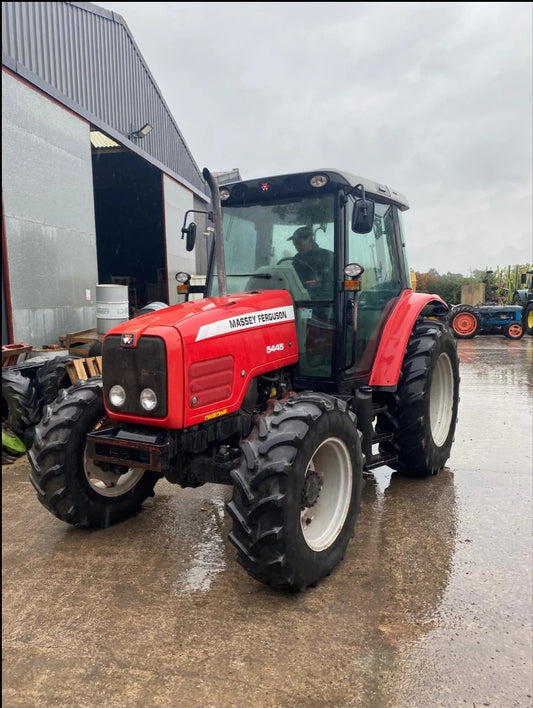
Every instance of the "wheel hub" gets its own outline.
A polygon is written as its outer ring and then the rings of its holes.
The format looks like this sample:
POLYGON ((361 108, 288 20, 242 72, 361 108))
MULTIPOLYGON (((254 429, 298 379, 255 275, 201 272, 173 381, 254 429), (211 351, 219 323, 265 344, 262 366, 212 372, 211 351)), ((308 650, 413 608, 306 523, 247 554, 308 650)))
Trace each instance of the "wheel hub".
POLYGON ((320 494, 322 484, 320 475, 314 470, 308 470, 304 482, 301 499, 301 508, 302 510, 313 506, 317 501, 320 494))

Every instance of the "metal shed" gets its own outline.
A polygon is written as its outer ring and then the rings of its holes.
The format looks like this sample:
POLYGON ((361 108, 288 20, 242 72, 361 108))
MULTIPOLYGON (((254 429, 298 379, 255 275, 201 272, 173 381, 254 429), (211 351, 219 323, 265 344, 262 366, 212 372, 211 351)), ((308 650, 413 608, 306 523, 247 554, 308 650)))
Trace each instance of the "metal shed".
POLYGON ((2 172, 3 308, 2 343, 24 341, 38 347, 55 341, 64 333, 95 327, 96 284, 127 283, 130 311, 154 300, 177 302, 173 276, 177 270, 187 270, 197 276, 205 272, 207 242, 193 254, 187 252, 180 233, 184 214, 189 209, 208 209, 210 194, 204 179, 122 16, 88 2, 3 2, 2 7, 2 116, 3 168, 2 172))

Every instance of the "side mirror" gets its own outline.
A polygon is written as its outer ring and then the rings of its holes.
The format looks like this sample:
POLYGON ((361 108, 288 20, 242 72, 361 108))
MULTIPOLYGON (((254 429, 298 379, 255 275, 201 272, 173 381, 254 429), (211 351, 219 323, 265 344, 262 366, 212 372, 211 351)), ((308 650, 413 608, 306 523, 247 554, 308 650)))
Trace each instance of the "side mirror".
POLYGON ((193 250, 195 245, 196 235, 196 230, 197 228, 195 223, 191 222, 188 227, 184 227, 181 229, 182 239, 185 234, 186 238, 186 250, 189 252, 193 250))
POLYGON ((523 273, 520 277, 520 282, 522 285, 526 285, 527 281, 527 274, 523 273))
POLYGON ((364 198, 360 198, 355 201, 352 216, 352 222, 351 227, 353 232, 363 234, 369 233, 372 229, 374 221, 375 206, 374 202, 364 198))

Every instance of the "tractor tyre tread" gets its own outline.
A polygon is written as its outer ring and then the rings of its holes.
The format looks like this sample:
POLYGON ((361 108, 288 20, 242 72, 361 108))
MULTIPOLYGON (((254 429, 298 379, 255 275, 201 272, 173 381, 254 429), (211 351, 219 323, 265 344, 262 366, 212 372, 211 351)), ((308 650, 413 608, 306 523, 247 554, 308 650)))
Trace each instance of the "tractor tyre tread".
POLYGON ((30 379, 24 376, 20 371, 6 368, 2 372, 2 414, 9 426, 17 436, 21 438, 27 447, 31 446, 34 434, 34 429, 40 417, 40 406, 37 392, 30 379))
POLYGON ((525 307, 523 319, 525 332, 530 336, 533 336, 533 301, 530 301, 525 307))
POLYGON ((39 399, 40 404, 42 408, 55 400, 61 388, 68 388, 72 385, 66 369, 66 361, 69 359, 57 358, 52 358, 45 362, 38 370, 35 377, 35 384, 39 399))
POLYGON ((456 342, 447 324, 436 320, 422 319, 416 323, 408 342, 396 391, 388 396, 386 412, 378 414, 375 432, 392 434, 392 440, 380 443, 379 450, 382 455, 396 457, 398 461, 389 463, 390 467, 402 473, 414 476, 434 475, 444 466, 450 455, 456 427, 459 398, 459 362, 456 342), (431 385, 437 361, 442 354, 447 356, 451 370, 453 390, 451 397, 451 412, 449 426, 442 444, 438 445, 434 441, 430 425, 431 395, 431 385))
POLYGON ((138 512, 146 498, 154 495, 154 486, 160 475, 154 472, 146 471, 134 487, 120 496, 112 497, 100 495, 91 488, 85 474, 84 460, 86 435, 95 428, 105 415, 102 391, 102 376, 96 376, 86 380, 80 380, 72 387, 60 390, 53 404, 45 406, 43 417, 36 427, 33 445, 28 454, 31 467, 30 480, 42 505, 55 516, 65 522, 78 527, 97 527, 104 528, 130 517, 138 512))
POLYGON ((274 403, 273 409, 259 419, 248 438, 241 443, 242 455, 239 467, 232 471, 233 497, 226 507, 234 523, 228 538, 237 549, 237 560, 252 577, 277 590, 300 591, 315 585, 332 571, 342 559, 351 536, 359 508, 364 460, 361 451, 361 435, 356 427, 355 416, 345 402, 329 395, 310 392, 304 392, 274 403), (306 545, 300 526, 300 512, 301 490, 298 486, 298 470, 308 463, 315 440, 325 429, 351 440, 353 461, 352 497, 348 514, 336 539, 328 548, 317 553, 306 545))

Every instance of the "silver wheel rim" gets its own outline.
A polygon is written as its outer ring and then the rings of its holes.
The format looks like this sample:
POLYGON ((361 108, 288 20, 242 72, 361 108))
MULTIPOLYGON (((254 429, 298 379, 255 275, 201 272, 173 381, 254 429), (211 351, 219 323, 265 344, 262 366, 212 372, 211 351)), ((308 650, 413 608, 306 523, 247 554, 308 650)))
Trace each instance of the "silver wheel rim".
MULTIPOLYGON (((128 492, 133 489, 142 477, 145 471, 143 468, 130 468, 120 467, 125 470, 123 474, 119 474, 115 472, 102 469, 95 462, 88 458, 86 450, 84 452, 83 462, 85 477, 91 489, 101 496, 108 497, 118 497, 128 492)), ((105 417, 95 426, 94 430, 101 429, 106 423, 109 420, 105 417)))
POLYGON ((104 497, 117 497, 126 493, 135 487, 143 475, 145 470, 141 468, 125 468, 124 474, 118 474, 111 471, 104 470, 97 465, 84 454, 84 467, 86 480, 93 491, 104 497))
POLYGON ((342 530, 349 510, 352 493, 353 473, 350 455, 347 447, 342 440, 335 438, 327 438, 317 449, 310 460, 306 470, 306 479, 309 474, 318 475, 320 482, 320 492, 315 502, 310 506, 302 506, 300 516, 302 532, 307 545, 314 551, 322 551, 331 546, 342 530))
POLYGON ((434 370, 432 380, 430 392, 430 402, 429 411, 431 434, 436 445, 440 447, 446 442, 452 421, 454 397, 454 382, 453 371, 450 359, 447 354, 442 353, 439 357, 434 370))

